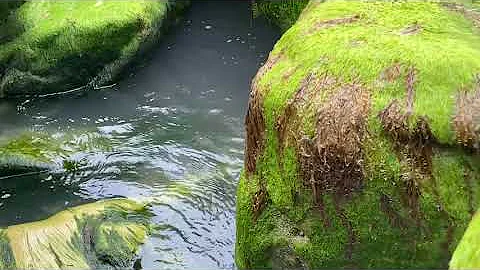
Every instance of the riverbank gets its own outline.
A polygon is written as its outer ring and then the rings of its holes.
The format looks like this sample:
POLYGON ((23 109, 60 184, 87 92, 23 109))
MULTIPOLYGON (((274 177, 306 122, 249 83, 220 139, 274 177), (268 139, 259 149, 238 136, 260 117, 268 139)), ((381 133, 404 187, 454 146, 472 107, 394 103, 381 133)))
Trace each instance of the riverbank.
POLYGON ((187 5, 188 1, 151 1, 117 2, 99 1, 47 2, 31 1, 20 6, 13 15, 16 23, 21 29, 10 41, 0 45, 0 98, 43 95, 75 89, 94 89, 110 83, 138 56, 152 47, 159 38, 187 5))
POLYGON ((307 269, 348 267, 363 268, 446 268, 453 252, 478 206, 480 187, 475 181, 479 176, 478 136, 474 127, 478 120, 476 109, 479 88, 477 74, 480 69, 480 37, 476 17, 468 8, 456 4, 397 2, 328 2, 312 1, 301 14, 299 19, 282 37, 253 81, 246 121, 247 134, 244 171, 241 177, 237 197, 237 228, 236 261, 239 268, 290 268, 307 269))

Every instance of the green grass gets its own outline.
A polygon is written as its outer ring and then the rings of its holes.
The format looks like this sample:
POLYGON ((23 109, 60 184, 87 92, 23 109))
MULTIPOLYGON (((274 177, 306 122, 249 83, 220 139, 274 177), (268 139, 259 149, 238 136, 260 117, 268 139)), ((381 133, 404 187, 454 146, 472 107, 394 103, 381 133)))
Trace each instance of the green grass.
POLYGON ((123 67, 140 49, 143 43, 154 40, 159 34, 160 28, 171 7, 167 0, 161 1, 30 1, 20 7, 16 12, 17 22, 23 26, 24 32, 15 39, 8 43, 0 46, 0 71, 3 70, 3 84, 0 90, 5 95, 14 95, 38 92, 42 93, 69 89, 85 85, 90 82, 108 65, 116 61, 123 67))
MULTIPOLYGON (((296 255, 311 268, 355 266, 361 268, 433 268, 446 267, 450 256, 464 231, 471 217, 471 208, 478 208, 480 186, 473 180, 479 177, 479 157, 463 150, 457 144, 451 120, 455 110, 456 93, 463 89, 471 90, 475 77, 480 71, 480 30, 461 14, 449 11, 437 3, 427 2, 386 2, 333 1, 325 3, 311 2, 294 25, 283 35, 271 53, 271 57, 280 56, 280 60, 260 78, 259 89, 263 95, 263 110, 266 124, 265 147, 257 163, 256 171, 251 178, 241 177, 238 192, 236 261, 240 268, 259 268, 269 265, 269 251, 282 245, 294 246, 296 255), (296 150, 289 146, 279 153, 276 125, 286 106, 309 73, 318 76, 327 75, 343 84, 357 80, 369 91, 372 102, 368 120, 368 138, 363 141, 365 178, 363 187, 344 203, 340 204, 355 233, 356 241, 351 260, 345 258, 348 230, 339 218, 332 195, 329 191, 322 197, 325 204, 325 212, 333 226, 325 228, 321 216, 310 198, 311 193, 299 177, 296 150), (421 193, 417 203, 421 216, 418 222, 405 200, 406 184, 403 176, 410 171, 407 161, 395 152, 390 138, 385 135, 377 114, 395 98, 404 106, 406 93, 405 79, 408 67, 415 67, 416 73, 413 119, 425 116, 435 137, 443 147, 434 147, 432 161, 432 176, 415 180, 421 193), (267 188, 269 201, 263 214, 254 223, 251 211, 253 196, 262 184, 267 188), (281 225, 275 222, 279 216, 292 222, 296 229, 304 233, 308 241, 293 245, 293 237, 276 234, 281 225), (402 64, 401 76, 392 82, 381 81, 381 73, 396 63, 402 64), (356 22, 316 28, 317 24, 330 20, 355 16, 359 18, 356 22), (386 197, 389 201, 387 205, 401 225, 394 225, 381 203, 386 197), (421 32, 409 35, 401 34, 402 30, 415 24, 421 25, 421 32)), ((300 127, 293 132, 298 135, 305 134, 313 138, 315 131, 316 111, 332 94, 322 88, 316 98, 306 100, 310 108, 299 111, 300 127)))

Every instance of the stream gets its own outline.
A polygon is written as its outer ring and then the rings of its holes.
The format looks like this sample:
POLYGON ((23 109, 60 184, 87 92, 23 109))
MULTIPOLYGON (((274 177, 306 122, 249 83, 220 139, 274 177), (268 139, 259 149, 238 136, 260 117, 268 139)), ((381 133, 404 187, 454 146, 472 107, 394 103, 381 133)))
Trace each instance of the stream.
POLYGON ((236 187, 243 161, 244 128, 243 123, 249 92, 249 83, 281 34, 261 18, 252 20, 249 1, 203 1, 194 1, 179 24, 171 28, 158 45, 132 73, 110 88, 43 99, 34 99, 26 102, 0 101, 0 136, 31 131, 42 131, 54 134, 73 133, 78 141, 90 142, 89 138, 100 137, 108 139, 108 147, 101 151, 84 151, 75 154, 74 159, 88 161, 76 174, 67 174, 47 172, 34 175, 16 177, 0 181, 0 227, 43 219, 65 208, 105 198, 126 197, 152 200, 153 221, 161 230, 155 233, 142 248, 141 263, 145 269, 175 269, 182 268, 197 269, 234 268, 235 222, 235 205, 236 187))

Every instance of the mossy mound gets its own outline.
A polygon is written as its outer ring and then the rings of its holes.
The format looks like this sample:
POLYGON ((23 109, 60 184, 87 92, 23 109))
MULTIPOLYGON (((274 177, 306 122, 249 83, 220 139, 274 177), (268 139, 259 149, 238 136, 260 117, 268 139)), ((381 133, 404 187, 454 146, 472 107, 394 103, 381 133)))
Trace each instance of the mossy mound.
POLYGON ((349 267, 368 268, 446 268, 453 251, 466 228, 480 200, 480 159, 478 154, 480 113, 480 31, 477 27, 477 12, 460 4, 432 2, 401 2, 311 1, 296 22, 282 37, 253 81, 246 121, 246 142, 245 169, 238 188, 236 262, 242 268, 284 267, 291 268, 349 267))
POLYGON ((144 205, 127 199, 111 199, 71 208, 61 212, 45 220, 41 221, 12 226, 0 231, 0 269, 8 268, 29 269, 78 269, 95 268, 111 266, 118 268, 132 267, 132 261, 139 249, 139 245, 144 242, 150 230, 149 220, 151 215, 144 205))
POLYGON ((15 13, 16 22, 24 30, 16 38, 0 46, 0 97, 12 97, 26 95, 36 95, 69 90, 82 87, 93 88, 111 82, 136 55, 149 48, 158 38, 176 13, 183 9, 185 2, 164 0, 160 1, 93 1, 30 1, 22 5, 15 13))

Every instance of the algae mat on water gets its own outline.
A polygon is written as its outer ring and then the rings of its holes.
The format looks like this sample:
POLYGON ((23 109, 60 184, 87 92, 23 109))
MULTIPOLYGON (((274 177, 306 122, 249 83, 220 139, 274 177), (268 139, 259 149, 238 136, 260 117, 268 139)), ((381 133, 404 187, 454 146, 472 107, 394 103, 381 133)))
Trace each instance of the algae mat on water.
POLYGON ((171 17, 184 7, 186 1, 170 1, 166 0, 156 1, 93 1, 28 1, 15 12, 16 21, 24 30, 9 42, 0 45, 0 97, 8 97, 43 94, 70 89, 87 85, 93 87, 110 82, 139 52, 148 48, 161 34, 171 17))
POLYGON ((151 215, 144 204, 140 204, 127 199, 111 199, 74 207, 63 211, 45 220, 41 221, 11 226, 0 230, 0 269, 8 268, 29 269, 57 269, 72 268, 77 269, 96 268, 110 266, 123 268, 131 267, 132 261, 139 249, 139 245, 144 242, 150 230, 149 220, 151 215))
POLYGON ((284 268, 357 267, 362 268, 446 268, 452 253, 479 205, 480 195, 480 159, 478 153, 480 134, 477 128, 480 118, 480 35, 478 12, 460 4, 440 2, 311 1, 300 16, 299 20, 283 35, 253 81, 246 121, 246 141, 245 168, 238 187, 236 261, 240 268, 284 268))

